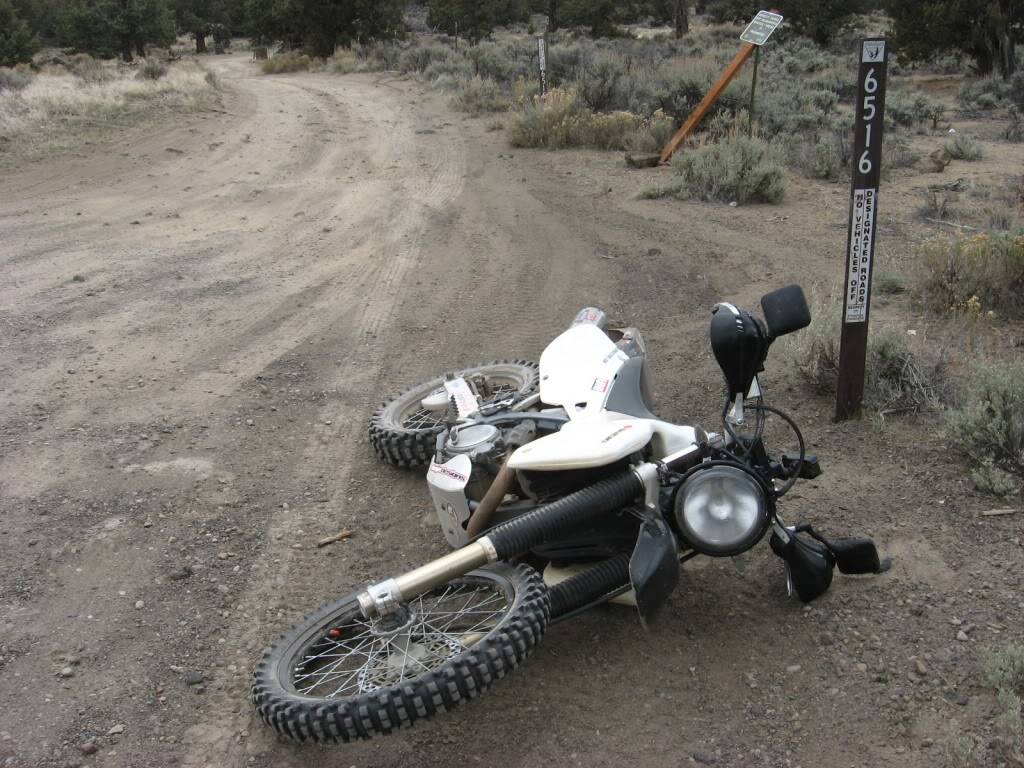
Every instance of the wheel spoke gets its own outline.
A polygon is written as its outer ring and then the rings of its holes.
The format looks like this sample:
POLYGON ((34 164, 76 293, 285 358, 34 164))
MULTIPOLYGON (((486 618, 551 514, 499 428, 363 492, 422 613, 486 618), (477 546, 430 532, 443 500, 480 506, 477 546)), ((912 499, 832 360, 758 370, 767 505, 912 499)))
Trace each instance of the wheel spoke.
POLYGON ((298 662, 292 669, 291 680, 295 690, 302 695, 332 698, 370 692, 389 687, 437 669, 462 653, 498 624, 510 608, 510 599, 495 585, 480 580, 446 585, 435 593, 420 594, 408 606, 411 624, 391 633, 383 625, 365 620, 357 614, 326 626, 296 658, 298 662), (325 636, 328 626, 337 637, 325 636))

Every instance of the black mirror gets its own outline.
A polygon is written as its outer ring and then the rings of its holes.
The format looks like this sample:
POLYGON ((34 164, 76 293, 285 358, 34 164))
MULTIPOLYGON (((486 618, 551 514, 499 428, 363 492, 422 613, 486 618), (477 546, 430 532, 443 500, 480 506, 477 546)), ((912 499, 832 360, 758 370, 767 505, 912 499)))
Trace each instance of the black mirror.
POLYGON ((807 327, 811 321, 811 314, 804 294, 800 286, 793 284, 768 293, 761 298, 761 304, 765 319, 768 332, 772 338, 777 338, 807 327))
POLYGON ((762 366, 770 343, 762 324, 749 313, 730 304, 723 303, 716 306, 713 312, 710 331, 710 340, 714 355, 724 375, 731 400, 740 394, 746 395, 755 377, 762 366))
POLYGON ((849 575, 874 574, 880 573, 882 569, 877 549, 872 540, 868 539, 842 539, 829 541, 829 546, 836 559, 836 564, 841 573, 849 575))

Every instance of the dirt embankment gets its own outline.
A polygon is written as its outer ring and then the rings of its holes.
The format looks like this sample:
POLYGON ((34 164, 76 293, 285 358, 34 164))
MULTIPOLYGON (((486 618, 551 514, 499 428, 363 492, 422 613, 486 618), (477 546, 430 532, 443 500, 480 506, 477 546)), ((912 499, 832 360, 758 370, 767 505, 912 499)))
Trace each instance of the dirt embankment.
MULTIPOLYGON (((714 424, 721 386, 706 344, 707 309, 720 297, 752 303, 762 291, 795 280, 829 285, 841 273, 847 192, 843 184, 797 187, 782 206, 746 208, 634 200, 635 191, 650 180, 606 153, 521 153, 413 83, 372 76, 257 76, 251 63, 237 59, 214 64, 229 87, 225 113, 200 114, 73 156, 25 165, 0 178, 0 399, 0 563, 0 760, 14 766, 275 766, 484 764, 793 766, 814 764, 931 766, 950 719, 983 724, 993 703, 977 677, 977 647, 1020 632, 1019 524, 1011 518, 975 518, 979 505, 928 430, 830 425, 828 405, 791 390, 776 391, 775 403, 798 414, 827 474, 798 490, 786 508, 836 533, 871 533, 898 559, 894 572, 873 580, 840 579, 827 597, 807 610, 785 599, 781 567, 763 547, 742 558, 689 566, 663 622, 646 634, 624 609, 600 610, 553 630, 530 663, 481 702, 403 735, 330 751, 280 743, 252 717, 246 697, 250 666, 262 648, 291 618, 360 582, 445 551, 420 478, 376 464, 364 439, 365 419, 384 394, 448 365, 504 357, 535 357, 582 305, 595 304, 646 332, 654 359, 660 410, 666 418, 714 424), (354 538, 317 550, 315 541, 346 526, 354 538)), ((882 209, 882 235, 897 247, 909 228, 882 209)), ((893 190, 891 210, 914 193, 893 190)))

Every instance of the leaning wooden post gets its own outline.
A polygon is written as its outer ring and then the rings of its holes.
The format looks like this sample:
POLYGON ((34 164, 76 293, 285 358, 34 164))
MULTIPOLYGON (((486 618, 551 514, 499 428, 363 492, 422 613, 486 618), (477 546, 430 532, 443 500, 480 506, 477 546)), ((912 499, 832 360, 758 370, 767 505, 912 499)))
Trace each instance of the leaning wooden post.
MULTIPOLYGON (((740 35, 743 46, 697 106, 661 152, 660 162, 665 163, 693 130, 730 83, 754 51, 766 42, 773 32, 783 22, 783 16, 773 11, 762 11, 757 14, 740 35)), ((755 79, 752 85, 751 100, 751 121, 753 118, 753 90, 756 86, 756 68, 755 79)))
POLYGON ((756 46, 745 42, 742 47, 711 88, 661 152, 660 162, 665 163, 693 130, 729 84, 734 78, 742 66, 751 55, 756 46))

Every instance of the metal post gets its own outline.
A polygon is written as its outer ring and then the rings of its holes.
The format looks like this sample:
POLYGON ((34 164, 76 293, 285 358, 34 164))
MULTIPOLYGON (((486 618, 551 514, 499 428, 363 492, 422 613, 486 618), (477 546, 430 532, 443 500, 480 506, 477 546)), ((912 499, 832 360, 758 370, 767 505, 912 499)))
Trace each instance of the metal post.
POLYGON ((864 390, 872 273, 878 215, 877 211, 883 131, 887 65, 887 47, 885 39, 862 39, 859 49, 858 99, 856 107, 849 216, 843 316, 837 389, 836 421, 860 416, 864 390))
POLYGON ((760 46, 755 49, 753 56, 753 66, 751 86, 750 100, 748 113, 749 117, 749 134, 753 137, 754 129, 755 105, 755 94, 756 90, 758 69, 760 46))

